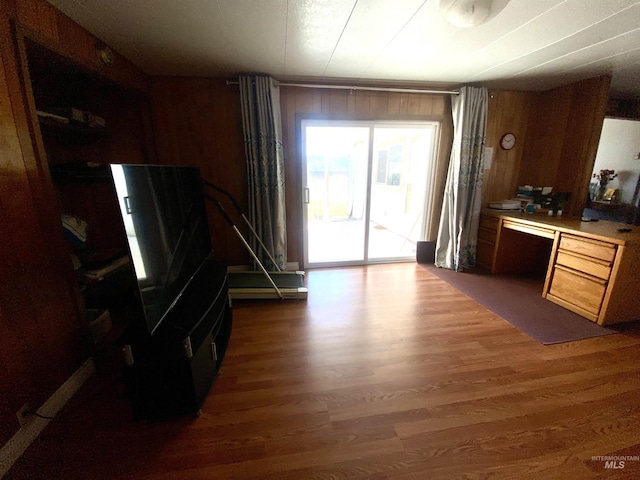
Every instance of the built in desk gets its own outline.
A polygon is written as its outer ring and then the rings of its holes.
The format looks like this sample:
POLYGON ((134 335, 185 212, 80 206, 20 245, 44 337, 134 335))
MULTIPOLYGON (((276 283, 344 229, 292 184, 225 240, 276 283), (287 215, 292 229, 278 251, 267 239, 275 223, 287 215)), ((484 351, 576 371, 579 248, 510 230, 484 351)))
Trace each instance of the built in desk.
POLYGON ((481 214, 478 235, 477 265, 493 273, 526 273, 538 271, 546 273, 542 296, 555 303, 601 325, 620 323, 640 319, 640 227, 607 221, 583 222, 579 219, 506 211, 484 209, 481 214), (618 232, 619 228, 630 228, 632 232, 618 232))

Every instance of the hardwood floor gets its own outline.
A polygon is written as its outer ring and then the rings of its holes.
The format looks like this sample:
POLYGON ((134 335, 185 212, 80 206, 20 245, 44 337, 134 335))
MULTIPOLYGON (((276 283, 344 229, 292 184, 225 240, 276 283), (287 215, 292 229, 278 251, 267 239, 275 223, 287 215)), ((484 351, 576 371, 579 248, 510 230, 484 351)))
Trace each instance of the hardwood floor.
POLYGON ((308 271, 309 300, 294 302, 234 302, 234 330, 221 373, 205 403, 201 418, 182 418, 151 424, 133 423, 118 375, 94 376, 11 470, 7 478, 99 479, 454 479, 524 478, 551 479, 640 478, 640 460, 626 460, 623 468, 605 468, 605 461, 592 461, 592 456, 640 454, 640 328, 632 325, 619 334, 552 346, 541 345, 414 263, 308 271))

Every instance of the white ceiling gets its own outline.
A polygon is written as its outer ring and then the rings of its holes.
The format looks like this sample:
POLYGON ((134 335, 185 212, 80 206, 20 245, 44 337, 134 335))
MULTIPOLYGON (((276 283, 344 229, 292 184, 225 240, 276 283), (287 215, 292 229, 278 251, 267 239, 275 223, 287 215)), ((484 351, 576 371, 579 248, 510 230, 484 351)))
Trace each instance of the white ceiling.
MULTIPOLYGON (((411 84, 482 84, 496 88, 523 90, 544 90, 602 74, 612 75, 612 96, 640 98, 640 0, 511 0, 485 24, 465 30, 449 24, 439 12, 437 0, 48 0, 55 6, 150 74, 218 77, 247 72, 270 74, 280 79, 296 79, 312 77, 317 81, 335 79, 411 84)), ((499 8, 508 0, 494 0, 499 8)))

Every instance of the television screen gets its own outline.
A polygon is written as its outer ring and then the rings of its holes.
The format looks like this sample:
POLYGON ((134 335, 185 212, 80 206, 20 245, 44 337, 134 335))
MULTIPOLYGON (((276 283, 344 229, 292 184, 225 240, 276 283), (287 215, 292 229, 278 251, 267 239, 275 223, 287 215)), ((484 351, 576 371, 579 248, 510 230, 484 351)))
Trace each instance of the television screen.
POLYGON ((211 252, 211 242, 200 172, 198 168, 186 167, 112 164, 110 167, 126 234, 133 266, 145 312, 148 331, 152 334, 181 295, 185 288, 211 252))

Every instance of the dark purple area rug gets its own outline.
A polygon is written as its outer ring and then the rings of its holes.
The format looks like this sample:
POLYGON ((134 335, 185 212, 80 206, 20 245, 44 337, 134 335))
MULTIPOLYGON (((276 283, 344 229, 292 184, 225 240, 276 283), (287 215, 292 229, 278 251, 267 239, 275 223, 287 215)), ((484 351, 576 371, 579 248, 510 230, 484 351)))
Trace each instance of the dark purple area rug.
POLYGON ((545 345, 574 341, 617 333, 614 329, 603 327, 541 297, 545 279, 513 275, 492 275, 479 269, 460 272, 439 268, 431 264, 420 264, 424 268, 499 316, 532 338, 545 345))

